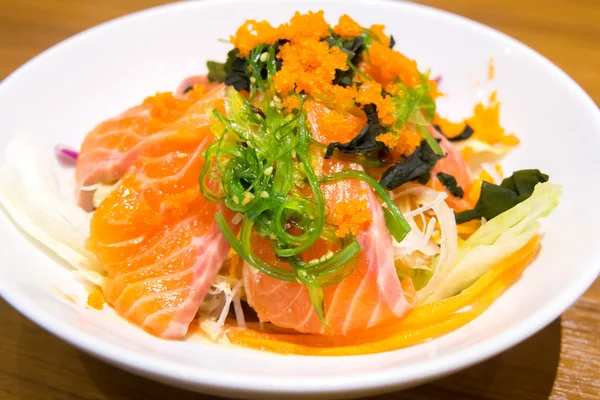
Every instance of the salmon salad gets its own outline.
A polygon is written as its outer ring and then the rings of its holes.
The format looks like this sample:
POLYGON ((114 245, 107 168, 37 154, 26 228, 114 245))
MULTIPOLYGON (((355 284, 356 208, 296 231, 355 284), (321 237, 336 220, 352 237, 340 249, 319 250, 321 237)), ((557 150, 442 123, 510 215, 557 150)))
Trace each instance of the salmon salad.
POLYGON ((57 145, 56 154, 75 176, 74 204, 87 217, 83 236, 73 239, 89 277, 93 275, 88 304, 94 308, 109 307, 132 324, 160 338, 180 341, 197 334, 211 341, 285 354, 314 355, 359 355, 394 350, 422 343, 456 330, 476 318, 516 281, 542 247, 540 223, 558 204, 562 189, 534 166, 504 174, 502 157, 518 147, 520 139, 500 125, 500 103, 495 93, 477 104, 463 120, 448 120, 436 110, 436 101, 444 97, 439 78, 418 67, 417 62, 398 50, 408 38, 394 38, 383 25, 364 26, 346 14, 330 25, 322 11, 294 14, 289 21, 277 26, 265 21, 248 20, 228 39, 231 49, 219 60, 207 61, 207 74, 188 77, 172 92, 159 92, 100 124, 85 135, 78 151, 57 145))

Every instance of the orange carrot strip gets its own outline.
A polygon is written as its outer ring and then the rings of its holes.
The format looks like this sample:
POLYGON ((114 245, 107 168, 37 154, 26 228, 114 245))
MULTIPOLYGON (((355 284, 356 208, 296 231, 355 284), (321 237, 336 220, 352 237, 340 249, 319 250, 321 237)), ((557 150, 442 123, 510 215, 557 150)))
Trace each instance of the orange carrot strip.
POLYGON ((361 332, 360 337, 356 334, 342 337, 315 335, 268 334, 261 332, 232 328, 227 333, 229 340, 233 343, 243 346, 286 354, 323 355, 349 355, 366 354, 391 350, 405 347, 419 343, 447 333, 467 323, 483 312, 520 274, 535 255, 539 242, 539 236, 535 236, 521 249, 508 257, 487 273, 471 286, 456 296, 415 308, 406 318, 383 329, 373 329, 361 332), (472 309, 462 312, 455 312, 470 305, 472 309), (381 334, 388 332, 387 338, 381 334), (394 330, 390 336, 390 330, 394 330))
POLYGON ((251 331, 245 331, 240 335, 228 336, 232 343, 252 348, 284 354, 290 354, 320 356, 336 356, 369 354, 400 349, 421 343, 451 332, 463 326, 481 314, 515 279, 522 268, 515 266, 512 272, 492 285, 480 300, 471 306, 470 310, 452 314, 439 322, 414 329, 405 330, 385 339, 363 344, 332 347, 316 347, 269 338, 259 332, 251 331))

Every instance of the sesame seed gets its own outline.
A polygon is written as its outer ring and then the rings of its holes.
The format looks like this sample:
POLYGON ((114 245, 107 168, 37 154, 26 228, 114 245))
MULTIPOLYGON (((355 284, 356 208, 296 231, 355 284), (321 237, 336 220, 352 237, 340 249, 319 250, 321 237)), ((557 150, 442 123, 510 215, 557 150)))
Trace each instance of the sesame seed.
POLYGON ((310 265, 314 265, 318 263, 319 261, 319 259, 313 259, 309 261, 308 264, 310 265))
POLYGON ((232 199, 235 204, 239 204, 239 199, 237 195, 234 195, 232 198, 232 199))
POLYGON ((260 61, 262 62, 266 62, 268 60, 269 56, 270 55, 266 52, 263 52, 260 56, 260 61))
POLYGON ((249 192, 245 192, 244 195, 244 197, 242 201, 242 205, 244 206, 251 202, 254 197, 254 195, 253 194, 249 192))
POLYGON ((268 166, 270 167, 265 168, 264 173, 266 175, 271 175, 273 171, 273 167, 272 166, 268 166))
POLYGON ((260 194, 261 197, 264 198, 269 198, 269 193, 265 191, 262 191, 260 194))
POLYGON ((232 218, 231 222, 235 225, 237 225, 243 218, 243 214, 240 213, 236 213, 232 218))
POLYGON ((251 79, 249 79, 251 83, 254 83, 252 84, 256 83, 256 79, 253 75, 252 77, 249 78, 251 79))

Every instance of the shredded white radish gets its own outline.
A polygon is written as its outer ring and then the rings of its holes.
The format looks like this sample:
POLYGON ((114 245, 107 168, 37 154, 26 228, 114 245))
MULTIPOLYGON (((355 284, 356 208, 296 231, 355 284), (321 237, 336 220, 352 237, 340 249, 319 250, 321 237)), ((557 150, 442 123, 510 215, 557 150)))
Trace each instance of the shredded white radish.
POLYGON ((91 215, 79 208, 74 199, 74 189, 72 179, 65 178, 72 175, 72 169, 63 169, 47 148, 41 148, 39 141, 22 136, 16 138, 8 144, 0 175, 0 204, 16 224, 38 243, 61 258, 75 273, 86 281, 95 285, 100 285, 103 279, 103 273, 94 255, 84 248, 84 239, 89 236, 89 223, 91 215))
POLYGON ((200 316, 200 329, 203 331, 213 340, 218 340, 223 332, 223 327, 232 305, 236 316, 237 326, 242 327, 246 326, 240 299, 243 288, 243 280, 237 280, 228 276, 218 275, 211 287, 199 310, 200 316))
POLYGON ((199 326, 200 330, 206 334, 213 342, 221 342, 223 341, 228 342, 226 335, 223 335, 222 327, 218 325, 217 321, 208 317, 202 317, 199 322, 199 326))
MULTIPOLYGON (((446 200, 447 194, 443 192, 439 192, 429 189, 426 196, 421 195, 422 191, 417 187, 411 187, 399 193, 394 196, 404 216, 411 228, 411 230, 403 240, 399 243, 394 240, 394 254, 396 259, 401 259, 416 252, 422 253, 426 258, 434 256, 440 252, 439 247, 430 240, 435 229, 436 218, 431 218, 426 225, 425 230, 421 231, 414 220, 414 217, 419 216, 425 226, 425 218, 423 214, 427 211, 432 210, 434 206, 446 200), (415 195, 420 206, 412 211, 410 208, 409 195, 415 195)), ((403 260, 405 264, 415 268, 420 268, 424 265, 429 265, 429 262, 424 262, 423 257, 419 257, 415 255, 412 261, 419 261, 417 265, 413 265, 409 260, 403 260)))
POLYGON ((424 232, 420 230, 412 218, 406 220, 411 227, 411 231, 401 243, 395 242, 394 245, 394 254, 395 258, 403 257, 412 254, 413 252, 420 251, 424 254, 429 256, 437 254, 439 250, 435 244, 431 242, 431 237, 435 228, 436 218, 431 218, 424 232))
POLYGON ((394 252, 396 259, 413 269, 426 269, 434 271, 433 275, 425 287, 420 290, 417 295, 417 303, 423 303, 436 287, 440 275, 444 275, 457 263, 458 241, 454 213, 445 202, 447 194, 419 185, 408 185, 406 189, 394 195, 395 199, 407 221, 411 227, 411 231, 400 244, 394 241, 394 252), (425 227, 424 231, 420 230, 414 221, 414 216, 420 216, 424 224, 424 212, 432 211, 437 218, 432 217, 425 227), (441 236, 439 246, 434 243, 431 238, 435 230, 436 218, 439 223, 441 236), (420 206, 416 209, 410 210, 409 195, 413 195, 420 206), (439 257, 435 257, 435 266, 431 265, 432 257, 439 253, 439 257))
MULTIPOLYGON (((457 260, 458 246, 458 241, 456 225, 454 213, 445 202, 441 202, 432 206, 432 209, 435 213, 438 219, 441 231, 440 250, 440 254, 435 267, 434 274, 425 287, 420 290, 417 295, 418 303, 423 303, 436 287, 439 276, 445 276, 449 270, 453 268, 457 260)), ((414 189, 420 191, 421 195, 434 198, 436 191, 425 187, 419 187, 414 189)))
MULTIPOLYGON (((235 294, 233 298, 234 311, 236 316, 236 320, 238 327, 244 327, 246 326, 245 319, 241 303, 240 295, 240 291, 238 290, 235 294)), ((239 281, 242 282, 242 280, 239 281)))
POLYGON ((234 298, 241 287, 242 287, 243 281, 239 280, 233 288, 229 291, 225 292, 225 303, 222 310, 218 320, 217 321, 218 325, 223 326, 230 310, 230 308, 234 298))
POLYGON ((403 214, 405 218, 408 218, 423 214, 426 211, 432 209, 434 205, 444 201, 447 197, 447 194, 444 192, 436 192, 437 196, 432 200, 424 204, 420 207, 416 209, 403 214))

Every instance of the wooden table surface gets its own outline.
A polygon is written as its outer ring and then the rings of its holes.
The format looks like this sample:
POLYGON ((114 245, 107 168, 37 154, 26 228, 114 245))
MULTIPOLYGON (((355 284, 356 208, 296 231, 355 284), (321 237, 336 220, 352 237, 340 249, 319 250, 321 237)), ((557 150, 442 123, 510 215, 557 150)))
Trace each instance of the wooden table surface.
MULTIPOLYGON (((549 326, 525 342, 486 362, 441 380, 411 390, 380 396, 378 400, 423 399, 600 399, 600 280, 598 280, 579 301, 549 326)), ((172 388, 137 377, 107 365, 77 350, 38 328, 0 300, 0 399, 7 400, 101 400, 209 399, 213 398, 172 388)), ((420 2, 465 16, 491 26, 516 38, 543 54, 569 74, 600 104, 600 0, 536 0, 532 1, 500 0, 491 1, 477 0, 425 0, 420 2)), ((158 0, 0 0, 0 80, 33 56, 77 32, 119 16, 166 2, 158 0)))

